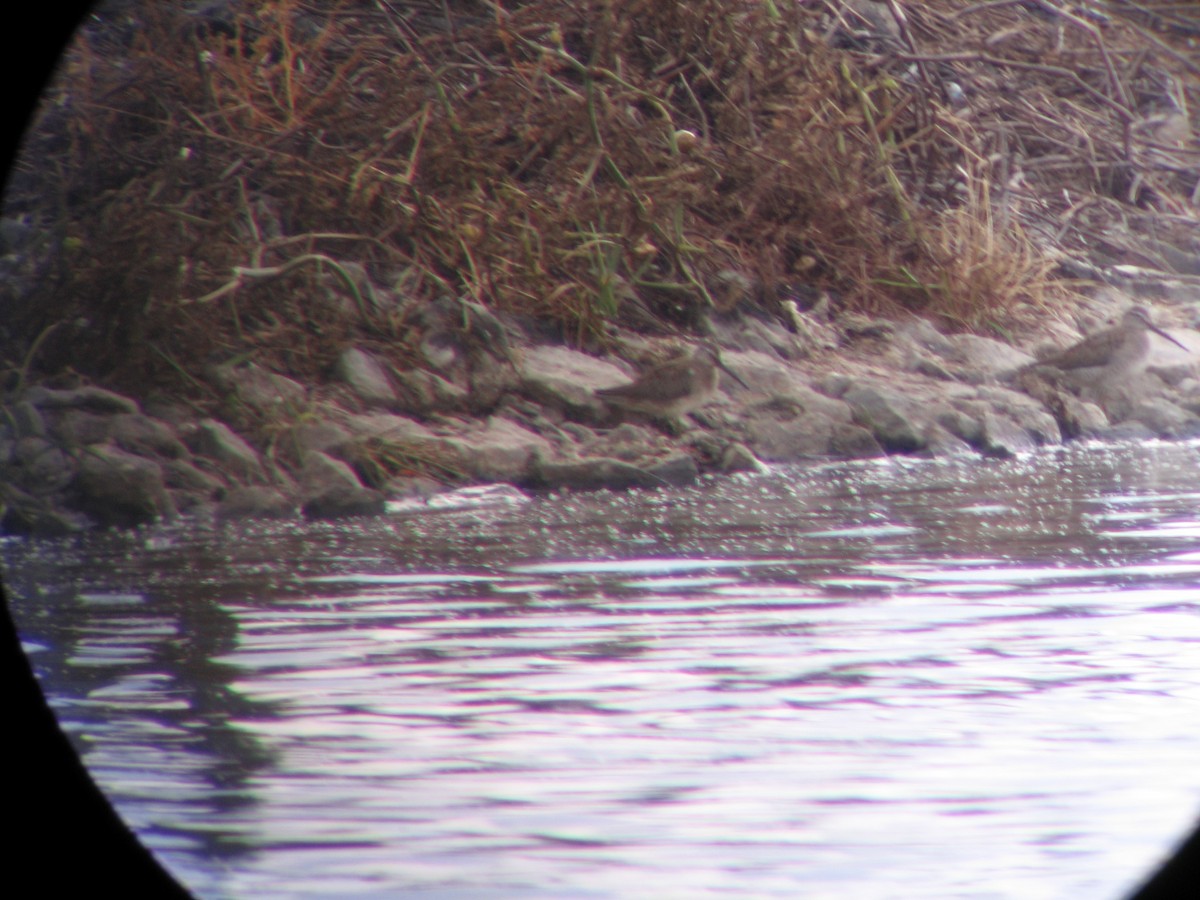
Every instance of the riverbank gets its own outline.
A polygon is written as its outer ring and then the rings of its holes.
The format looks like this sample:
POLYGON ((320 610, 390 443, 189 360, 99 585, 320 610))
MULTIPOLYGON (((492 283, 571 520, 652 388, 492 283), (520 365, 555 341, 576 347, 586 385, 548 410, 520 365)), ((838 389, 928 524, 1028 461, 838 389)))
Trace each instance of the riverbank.
POLYGON ((1199 145, 1191 118, 1200 101, 1187 16, 1145 5, 1097 25, 1064 10, 938 2, 905 11, 886 3, 579 4, 543 0, 506 12, 488 4, 348 3, 321 14, 290 4, 212 3, 197 11, 134 3, 95 18, 67 59, 6 192, 0 284, 10 315, 0 328, 6 368, 0 448, 4 532, 60 532, 184 515, 332 517, 383 513, 387 503, 470 483, 502 482, 533 490, 657 487, 782 461, 905 453, 1005 456, 1069 439, 1185 438, 1197 433, 1199 145), (715 340, 738 379, 682 420, 624 417, 595 394, 702 340, 715 340), (1187 350, 1155 338, 1144 366, 1063 379, 1017 375, 1041 345, 1061 347, 1114 319, 1131 302, 1145 303, 1187 350), (1106 59, 1138 50, 1141 68, 1117 72, 1106 59))
MULTIPOLYGON (((182 514, 217 519, 302 516, 317 518, 383 514, 389 500, 409 499, 468 484, 502 482, 530 490, 651 488, 689 484, 704 474, 747 470, 775 462, 904 454, 1006 457, 1067 440, 1129 440, 1200 437, 1200 340, 1194 298, 1157 308, 1187 352, 1157 337, 1146 369, 1125 371, 1116 382, 1102 370, 1090 370, 1074 386, 1013 374, 1037 360, 1026 350, 975 334, 941 335, 926 319, 826 321, 798 312, 795 331, 765 319, 741 317, 712 325, 726 364, 745 385, 723 377, 721 394, 683 420, 624 419, 594 392, 629 381, 634 372, 620 356, 598 357, 558 344, 528 342, 503 323, 507 353, 456 344, 448 333, 427 336, 440 350, 441 369, 395 372, 362 347, 345 350, 332 383, 314 388, 250 362, 218 365, 209 376, 224 389, 218 416, 198 416, 182 404, 134 398, 87 384, 72 388, 30 387, 8 401, 2 443, 6 491, 5 532, 64 533, 96 525, 133 526, 182 514), (250 435, 270 433, 266 445, 250 435)), ((678 347, 630 333, 621 344, 632 358, 678 347)), ((1111 290, 1093 309, 1118 311, 1121 298, 1111 290)), ((1059 322, 1060 339, 1073 334, 1059 322)))

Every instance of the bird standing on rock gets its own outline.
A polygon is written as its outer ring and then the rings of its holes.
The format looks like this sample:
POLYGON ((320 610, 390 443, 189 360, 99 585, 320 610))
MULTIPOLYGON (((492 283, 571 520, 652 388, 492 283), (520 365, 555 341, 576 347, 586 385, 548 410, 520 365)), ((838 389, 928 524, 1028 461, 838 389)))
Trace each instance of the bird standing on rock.
POLYGON ((1159 393, 1163 386, 1160 380, 1144 372, 1152 347, 1149 333, 1153 332, 1190 352, 1183 343, 1154 324, 1148 309, 1134 305, 1126 311, 1118 324, 1090 335, 1072 346, 1018 369, 1015 374, 1017 386, 1049 408, 1059 422, 1063 435, 1078 436, 1129 418, 1143 400, 1159 393))
POLYGON ((1142 306, 1133 306, 1127 310, 1117 325, 1092 334, 1070 347, 1037 362, 1034 366, 1048 366, 1064 371, 1084 369, 1103 369, 1111 373, 1128 373, 1138 368, 1148 355, 1151 347, 1148 332, 1154 332, 1185 350, 1190 349, 1164 330, 1154 324, 1148 309, 1142 306))
POLYGON ((725 365, 716 346, 709 342, 696 347, 689 353, 674 357, 649 368, 630 384, 597 390, 595 394, 613 407, 673 420, 707 403, 716 393, 719 380, 719 369, 727 373, 744 387, 749 387, 739 376, 725 365))

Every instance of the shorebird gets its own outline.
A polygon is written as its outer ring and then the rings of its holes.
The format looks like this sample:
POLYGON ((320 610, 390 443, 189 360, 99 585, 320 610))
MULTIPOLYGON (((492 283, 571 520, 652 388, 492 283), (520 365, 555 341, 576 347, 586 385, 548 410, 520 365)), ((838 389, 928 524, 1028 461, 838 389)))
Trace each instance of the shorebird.
POLYGON ((1088 336, 1074 345, 1037 362, 1034 366, 1048 366, 1064 371, 1084 369, 1103 369, 1113 372, 1128 372, 1137 368, 1149 354, 1150 348, 1149 332, 1154 332, 1185 350, 1190 349, 1153 323, 1148 308, 1134 305, 1126 311, 1118 324, 1088 336))
POLYGON ((693 349, 690 353, 674 357, 649 368, 631 383, 595 391, 596 395, 612 406, 668 419, 677 419, 686 413, 703 405, 713 397, 717 390, 719 378, 718 369, 725 371, 744 387, 749 387, 739 376, 725 365, 716 346, 710 343, 704 343, 693 349))

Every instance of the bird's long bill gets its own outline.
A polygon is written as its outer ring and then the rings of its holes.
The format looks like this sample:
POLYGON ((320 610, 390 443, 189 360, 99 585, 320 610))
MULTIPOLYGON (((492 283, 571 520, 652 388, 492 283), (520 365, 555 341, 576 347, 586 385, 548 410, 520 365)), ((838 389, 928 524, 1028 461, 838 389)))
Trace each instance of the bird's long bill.
POLYGON ((1152 324, 1149 326, 1151 330, 1170 341, 1184 350, 1190 352, 1190 348, 1188 347, 1164 330, 1152 324))
POLYGON ((719 368, 728 374, 741 385, 748 390, 751 390, 750 386, 735 372, 731 369, 722 361, 718 359, 716 363, 719 368))

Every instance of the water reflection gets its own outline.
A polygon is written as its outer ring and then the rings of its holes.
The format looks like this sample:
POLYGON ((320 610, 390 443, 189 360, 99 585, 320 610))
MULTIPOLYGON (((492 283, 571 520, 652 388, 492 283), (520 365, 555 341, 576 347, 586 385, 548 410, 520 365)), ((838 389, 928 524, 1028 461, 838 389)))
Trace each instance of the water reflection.
POLYGON ((920 883, 922 896, 1120 896, 1167 850, 1200 808, 1200 717, 1200 446, 1166 443, 1136 449, 1068 448, 1009 463, 891 461, 789 469, 677 491, 525 498, 508 491, 475 492, 358 524, 255 525, 103 535, 3 547, 19 625, 56 711, 124 817, 199 896, 336 896, 418 890, 430 896, 659 896, 724 892, 756 896, 895 896, 896 885, 920 883))

